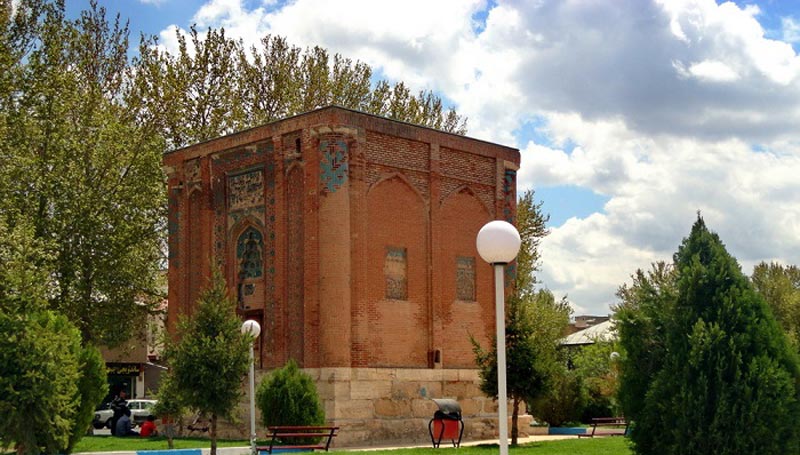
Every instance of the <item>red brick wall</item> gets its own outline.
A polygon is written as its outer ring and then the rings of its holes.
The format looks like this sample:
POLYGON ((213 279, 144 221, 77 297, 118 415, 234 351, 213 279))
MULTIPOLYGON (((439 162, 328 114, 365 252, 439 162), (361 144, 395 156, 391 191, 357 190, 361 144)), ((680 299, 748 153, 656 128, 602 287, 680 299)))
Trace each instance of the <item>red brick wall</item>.
POLYGON ((485 206, 469 189, 465 188, 448 197, 442 206, 439 221, 443 231, 440 244, 441 296, 441 306, 436 314, 441 322, 441 346, 443 363, 445 367, 469 368, 474 366, 474 358, 469 337, 473 336, 485 346, 490 342, 494 318, 493 277, 491 267, 478 256, 476 245, 476 236, 481 227, 492 219, 485 206), (456 282, 457 256, 474 258, 475 286, 476 302, 457 300, 456 282))
POLYGON ((367 223, 369 227, 367 240, 368 256, 367 265, 368 273, 366 302, 361 302, 368 310, 369 341, 368 346, 368 366, 427 367, 430 342, 430 331, 427 271, 428 247, 427 243, 428 221, 424 200, 402 177, 396 176, 376 184, 368 193, 368 206, 367 223), (406 279, 407 299, 386 299, 386 285, 385 272, 387 247, 405 248, 406 279))
POLYGON ((236 298, 235 230, 240 229, 243 215, 263 231, 265 241, 263 285, 258 298, 263 300, 263 310, 240 310, 243 317, 260 319, 264 330, 258 355, 265 367, 278 366, 292 356, 305 367, 360 366, 473 368, 469 334, 487 344, 495 321, 491 268, 480 260, 475 249, 475 236, 485 221, 508 218, 508 198, 516 189, 503 186, 505 168, 517 169, 520 154, 514 149, 334 107, 319 110, 166 154, 164 162, 170 185, 170 249, 168 326, 173 330, 177 314, 189 314, 214 258, 225 270, 232 296, 236 298), (230 175, 263 168, 265 181, 263 206, 233 213, 228 210, 226 182, 230 175), (386 299, 385 259, 387 246, 405 247, 407 299, 386 299), (456 298, 456 256, 475 256, 476 302, 459 302, 456 298), (326 149, 320 145, 341 140, 349 170, 334 187, 330 186, 330 169, 325 168, 326 149), (434 365, 432 353, 441 348, 442 363, 434 365))
POLYGON ((286 286, 287 326, 284 330, 289 341, 288 350, 288 355, 296 360, 302 365, 304 361, 304 336, 305 332, 303 300, 304 296, 303 278, 304 274, 303 251, 304 218, 303 213, 303 168, 298 165, 289 170, 287 180, 287 206, 286 214, 288 243, 287 248, 286 286))
MULTIPOLYGON (((184 306, 187 315, 191 316, 192 312, 192 306, 187 303, 196 301, 199 295, 200 287, 192 284, 202 284, 204 280, 204 272, 202 266, 202 245, 201 241, 203 234, 203 229, 189 229, 187 238, 188 242, 188 249, 187 266, 189 275, 187 285, 187 292, 188 298, 184 306)), ((186 219, 200 227, 202 223, 200 202, 202 195, 199 191, 193 191, 189 198, 189 206, 186 219)))
POLYGON ((320 322, 319 331, 320 341, 319 352, 321 365, 335 367, 351 366, 351 275, 351 233, 349 179, 346 172, 341 185, 334 183, 327 179, 328 173, 324 171, 324 155, 340 153, 347 159, 352 147, 351 138, 337 134, 322 134, 317 137, 317 166, 320 170, 319 177, 319 208, 316 214, 319 221, 318 233, 319 243, 319 312, 320 322))

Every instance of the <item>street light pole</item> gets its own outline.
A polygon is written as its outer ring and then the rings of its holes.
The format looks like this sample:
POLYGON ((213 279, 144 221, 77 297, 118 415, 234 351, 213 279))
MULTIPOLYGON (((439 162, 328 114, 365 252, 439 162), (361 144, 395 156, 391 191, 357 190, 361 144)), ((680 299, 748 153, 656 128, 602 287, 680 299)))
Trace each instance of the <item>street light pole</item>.
POLYGON ((259 335, 261 330, 260 324, 253 320, 247 320, 242 325, 241 330, 243 334, 250 335, 252 338, 249 348, 249 356, 250 360, 249 371, 249 390, 250 412, 250 435, 251 455, 257 455, 256 446, 255 414, 254 385, 254 351, 253 344, 259 335))
POLYGON ((508 455, 508 427, 506 362, 505 329, 504 288, 503 284, 504 278, 503 264, 494 264, 495 278, 496 312, 497 365, 498 371, 498 415, 500 455, 508 455))
POLYGON ((504 291, 505 292, 503 267, 515 258, 522 243, 517 229, 509 223, 497 220, 488 223, 482 227, 477 236, 476 245, 480 256, 494 268, 495 282, 497 359, 498 377, 498 422, 500 455, 508 455, 508 423, 506 373, 505 324, 504 291))

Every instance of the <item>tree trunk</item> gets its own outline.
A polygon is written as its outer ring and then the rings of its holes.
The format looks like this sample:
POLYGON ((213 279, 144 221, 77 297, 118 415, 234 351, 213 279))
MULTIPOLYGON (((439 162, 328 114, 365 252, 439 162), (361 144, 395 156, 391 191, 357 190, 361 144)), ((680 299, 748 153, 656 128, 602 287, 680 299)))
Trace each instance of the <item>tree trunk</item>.
POLYGON ((213 413, 211 415, 210 427, 210 431, 209 436, 210 436, 211 444, 210 455, 217 455, 217 415, 213 413))
POLYGON ((512 421, 511 430, 511 446, 518 446, 518 433, 519 435, 518 426, 518 417, 519 411, 520 399, 514 396, 513 401, 512 421))
POLYGON ((168 444, 168 449, 174 449, 175 423, 176 423, 172 416, 164 416, 162 419, 162 424, 164 431, 164 435, 166 436, 168 444))

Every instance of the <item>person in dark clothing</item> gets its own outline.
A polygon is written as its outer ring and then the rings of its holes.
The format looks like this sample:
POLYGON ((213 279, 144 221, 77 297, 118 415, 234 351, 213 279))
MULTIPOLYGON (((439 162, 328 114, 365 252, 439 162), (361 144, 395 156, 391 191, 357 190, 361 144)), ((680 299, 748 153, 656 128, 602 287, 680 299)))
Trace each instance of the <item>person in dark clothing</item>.
POLYGON ((111 402, 110 407, 113 412, 111 426, 111 434, 116 435, 117 424, 120 418, 127 413, 129 416, 130 412, 127 406, 127 393, 123 388, 119 393, 111 402))
POLYGON ((139 436, 139 433, 132 430, 131 422, 130 417, 130 410, 125 409, 128 411, 122 415, 118 420, 115 426, 115 435, 120 437, 131 436, 139 436))

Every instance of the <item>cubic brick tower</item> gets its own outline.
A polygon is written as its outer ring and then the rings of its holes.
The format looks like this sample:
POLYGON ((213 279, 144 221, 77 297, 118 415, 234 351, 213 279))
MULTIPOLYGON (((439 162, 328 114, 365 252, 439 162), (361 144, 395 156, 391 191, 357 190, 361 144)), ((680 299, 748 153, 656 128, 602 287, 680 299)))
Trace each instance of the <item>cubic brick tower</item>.
POLYGON ((178 314, 190 315, 213 267, 221 268, 243 319, 257 319, 263 329, 256 346, 257 367, 268 369, 283 365, 290 357, 316 378, 328 419, 343 427, 338 444, 426 440, 427 422, 435 408, 429 398, 456 398, 461 404, 467 425, 466 437, 492 436, 494 403, 480 394, 470 335, 487 348, 494 342, 494 289, 492 269, 477 254, 475 240, 479 228, 492 219, 513 220, 516 210, 516 173, 521 158, 515 149, 337 107, 328 107, 167 153, 164 160, 169 190, 169 328, 173 331, 178 314))

